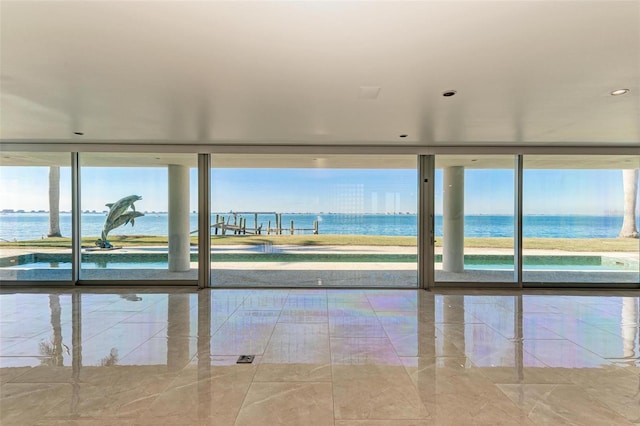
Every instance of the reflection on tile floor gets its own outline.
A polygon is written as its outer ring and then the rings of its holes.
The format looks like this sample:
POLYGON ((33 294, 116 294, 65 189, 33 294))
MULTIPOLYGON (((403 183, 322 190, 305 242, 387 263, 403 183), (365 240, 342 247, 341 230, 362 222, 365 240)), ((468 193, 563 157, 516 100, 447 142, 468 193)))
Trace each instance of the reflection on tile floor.
POLYGON ((640 424, 639 298, 636 293, 524 294, 517 292, 505 294, 476 291, 437 294, 416 290, 205 290, 197 292, 183 289, 157 293, 146 290, 133 294, 82 291, 0 292, 0 424, 6 425, 344 425, 590 424, 640 424), (238 355, 256 355, 253 364, 235 364, 238 355))

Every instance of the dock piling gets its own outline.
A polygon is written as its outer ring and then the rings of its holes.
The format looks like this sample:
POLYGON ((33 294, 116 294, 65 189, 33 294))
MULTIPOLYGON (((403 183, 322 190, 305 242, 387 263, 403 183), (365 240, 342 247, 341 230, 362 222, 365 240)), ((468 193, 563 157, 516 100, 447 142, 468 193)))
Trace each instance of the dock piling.
MULTIPOLYGON (((215 222, 210 226, 215 229, 211 235, 227 235, 227 230, 234 235, 262 235, 263 231, 266 231, 266 235, 283 235, 283 229, 286 234, 287 229, 283 226, 281 213, 276 213, 268 212, 268 214, 274 214, 275 218, 275 226, 272 225, 272 221, 268 220, 266 230, 262 223, 258 225, 258 218, 259 214, 267 214, 267 212, 258 213, 254 212, 230 212, 229 216, 218 214, 215 215, 215 222), (254 228, 247 228, 248 217, 242 215, 253 215, 254 221, 254 228)), ((302 233, 311 232, 315 235, 319 234, 319 220, 314 220, 312 228, 296 228, 294 219, 291 218, 288 229, 288 235, 294 235, 298 232, 302 233)))

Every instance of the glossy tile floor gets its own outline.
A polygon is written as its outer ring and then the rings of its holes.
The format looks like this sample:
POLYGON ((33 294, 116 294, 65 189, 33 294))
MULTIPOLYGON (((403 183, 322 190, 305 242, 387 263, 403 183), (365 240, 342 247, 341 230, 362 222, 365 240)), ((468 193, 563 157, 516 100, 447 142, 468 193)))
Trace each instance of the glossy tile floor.
POLYGON ((163 293, 87 291, 14 293, 4 289, 0 295, 0 424, 7 425, 379 425, 619 425, 640 424, 639 293, 583 293, 579 295, 466 292, 446 294, 406 290, 170 290, 163 293), (239 355, 256 355, 253 364, 235 364, 239 355))

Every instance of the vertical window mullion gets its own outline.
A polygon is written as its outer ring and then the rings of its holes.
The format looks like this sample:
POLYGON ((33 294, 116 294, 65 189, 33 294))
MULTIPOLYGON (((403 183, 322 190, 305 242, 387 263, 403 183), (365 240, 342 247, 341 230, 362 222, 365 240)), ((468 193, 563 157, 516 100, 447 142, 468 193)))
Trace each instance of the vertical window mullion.
POLYGON ((72 245, 72 275, 71 280, 74 285, 80 280, 81 254, 81 235, 80 231, 81 227, 80 183, 80 174, 79 153, 74 151, 71 155, 71 193, 72 211, 71 223, 72 227, 71 231, 72 245))
POLYGON ((434 183, 435 175, 434 166, 435 164, 433 155, 420 155, 418 158, 418 175, 419 195, 418 218, 418 253, 419 287, 423 289, 429 289, 433 287, 434 279, 434 266, 435 222, 434 199, 434 183))
POLYGON ((199 208, 198 223, 198 250, 199 254, 198 271, 198 287, 202 289, 210 286, 211 261, 210 257, 211 249, 211 223, 210 187, 211 165, 211 157, 209 153, 198 154, 198 176, 199 180, 198 191, 199 208))
POLYGON ((523 261, 523 236, 522 232, 523 228, 523 155, 515 155, 515 185, 515 195, 514 199, 515 203, 514 214, 515 222, 514 226, 515 230, 514 235, 514 271, 515 275, 514 280, 521 289, 523 286, 523 275, 522 271, 523 261))

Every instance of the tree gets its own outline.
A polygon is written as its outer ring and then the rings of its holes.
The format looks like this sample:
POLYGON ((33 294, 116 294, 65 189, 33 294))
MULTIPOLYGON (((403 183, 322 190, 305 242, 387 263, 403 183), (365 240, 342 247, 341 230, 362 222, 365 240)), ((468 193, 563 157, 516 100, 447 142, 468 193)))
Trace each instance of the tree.
POLYGON ((626 238, 639 238, 636 222, 636 210, 638 186, 638 181, 639 173, 638 169, 632 169, 628 170, 623 170, 624 208, 624 215, 623 222, 619 237, 626 238))
POLYGON ((59 202, 60 200, 60 166, 50 166, 49 171, 49 218, 50 226, 48 234, 48 237, 61 237, 60 224, 59 202))
POLYGON ((52 338, 50 342, 42 341, 39 344, 39 351, 42 356, 41 361, 41 365, 60 367, 64 366, 64 357, 63 350, 68 356, 70 353, 69 347, 63 343, 61 324, 61 308, 59 295, 55 294, 49 294, 49 303, 51 316, 52 338))

